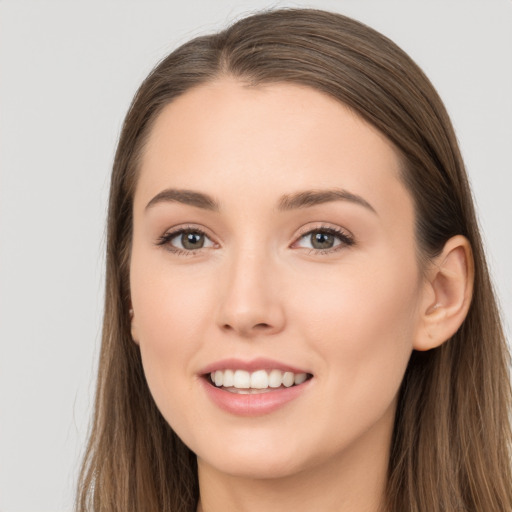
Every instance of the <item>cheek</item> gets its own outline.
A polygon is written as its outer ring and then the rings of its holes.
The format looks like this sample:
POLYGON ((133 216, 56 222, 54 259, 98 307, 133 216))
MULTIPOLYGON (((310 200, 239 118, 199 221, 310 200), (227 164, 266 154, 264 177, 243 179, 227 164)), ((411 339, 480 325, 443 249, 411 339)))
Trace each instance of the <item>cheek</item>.
POLYGON ((393 396, 399 386, 412 350, 414 336, 417 325, 417 308, 419 289, 415 264, 387 262, 381 258, 378 265, 372 266, 370 262, 365 265, 333 269, 328 280, 318 277, 309 283, 318 291, 313 294, 300 294, 299 290, 295 290, 295 315, 302 331, 308 333, 308 338, 322 356, 326 377, 331 381, 333 389, 342 389, 356 401, 369 393, 380 391, 389 397, 393 396))
POLYGON ((208 302, 205 298, 209 295, 207 283, 203 281, 201 286, 175 268, 171 274, 165 263, 159 266, 158 262, 147 263, 141 258, 134 254, 130 276, 132 304, 135 313, 134 320, 136 339, 140 347, 144 370, 148 384, 157 404, 166 417, 170 414, 172 409, 180 402, 180 398, 192 384, 194 375, 192 367, 194 356, 202 345, 205 318, 208 318, 208 302))
POLYGON ((420 291, 417 268, 413 263, 386 261, 381 256, 376 265, 373 261, 363 260, 356 265, 347 264, 334 267, 327 272, 322 268, 317 272, 303 273, 301 279, 295 280, 295 286, 290 289, 290 295, 296 299, 289 303, 296 306, 296 312, 306 316, 313 331, 335 330, 337 335, 349 342, 352 334, 352 342, 358 346, 377 341, 374 337, 364 336, 374 331, 380 334, 379 338, 402 331, 414 325, 420 291))
POLYGON ((132 304, 135 312, 137 332, 141 343, 151 344, 160 350, 173 350, 173 346, 178 343, 181 348, 186 348, 186 339, 193 337, 195 332, 200 330, 205 313, 205 304, 209 289, 208 282, 203 272, 199 275, 176 268, 171 268, 165 257, 153 258, 144 254, 140 256, 133 254, 130 278, 132 304))

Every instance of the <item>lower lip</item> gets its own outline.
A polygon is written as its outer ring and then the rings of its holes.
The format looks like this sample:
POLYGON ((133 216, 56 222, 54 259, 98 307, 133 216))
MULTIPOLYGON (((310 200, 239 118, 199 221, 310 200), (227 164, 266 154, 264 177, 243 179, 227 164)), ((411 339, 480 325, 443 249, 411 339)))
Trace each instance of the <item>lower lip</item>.
POLYGON ((268 414, 277 410, 301 395, 309 386, 312 379, 310 379, 301 384, 287 388, 279 388, 273 391, 261 393, 249 394, 239 394, 223 390, 209 383, 206 378, 202 378, 201 381, 208 396, 218 407, 227 412, 239 416, 255 416, 268 414))

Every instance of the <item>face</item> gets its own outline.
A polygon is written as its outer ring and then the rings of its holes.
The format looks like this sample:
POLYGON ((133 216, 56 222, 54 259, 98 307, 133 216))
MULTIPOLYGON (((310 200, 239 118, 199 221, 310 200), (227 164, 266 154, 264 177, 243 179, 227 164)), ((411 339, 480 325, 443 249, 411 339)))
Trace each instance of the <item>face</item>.
POLYGON ((412 199, 399 178, 399 158, 393 146, 380 133, 339 102, 310 88, 284 84, 250 87, 232 79, 224 79, 190 90, 167 106, 156 120, 143 156, 134 201, 134 225, 130 280, 133 311, 132 336, 140 347, 146 378, 158 408, 181 439, 198 455, 199 464, 228 474, 261 477, 283 476, 343 459, 387 456, 397 394, 419 326, 418 311, 423 287, 417 262, 412 199))

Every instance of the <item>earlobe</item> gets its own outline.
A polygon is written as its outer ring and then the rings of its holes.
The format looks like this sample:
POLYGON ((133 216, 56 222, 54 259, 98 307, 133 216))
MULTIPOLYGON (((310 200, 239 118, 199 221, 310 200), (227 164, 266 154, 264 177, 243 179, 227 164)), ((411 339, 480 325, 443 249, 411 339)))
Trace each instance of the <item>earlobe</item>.
POLYGON ((474 275, 474 266, 470 242, 463 235, 457 235, 447 241, 441 254, 436 257, 428 269, 420 315, 420 327, 414 343, 414 349, 424 351, 438 347, 456 333, 466 317, 472 298, 474 275))

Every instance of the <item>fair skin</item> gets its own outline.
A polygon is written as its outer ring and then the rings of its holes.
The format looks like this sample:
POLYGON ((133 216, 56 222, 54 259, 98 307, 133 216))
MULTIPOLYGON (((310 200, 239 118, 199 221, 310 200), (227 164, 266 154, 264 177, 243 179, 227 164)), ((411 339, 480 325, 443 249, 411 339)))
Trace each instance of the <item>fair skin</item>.
POLYGON ((133 340, 139 344, 148 386, 162 414, 186 445, 197 455, 201 498, 198 511, 300 511, 376 512, 383 498, 397 395, 412 349, 434 349, 456 331, 466 312, 471 294, 470 249, 464 237, 454 237, 425 273, 419 268, 415 241, 413 200, 399 178, 400 159, 389 140, 340 103, 310 88, 284 84, 250 87, 230 77, 192 89, 165 107, 157 119, 144 152, 134 199, 134 227, 130 274, 133 340), (240 388, 215 387, 209 378, 210 370, 238 369, 250 371, 279 369, 305 373, 307 380, 287 389, 283 386, 241 394, 240 388), (304 203, 304 191, 313 191, 304 203))

